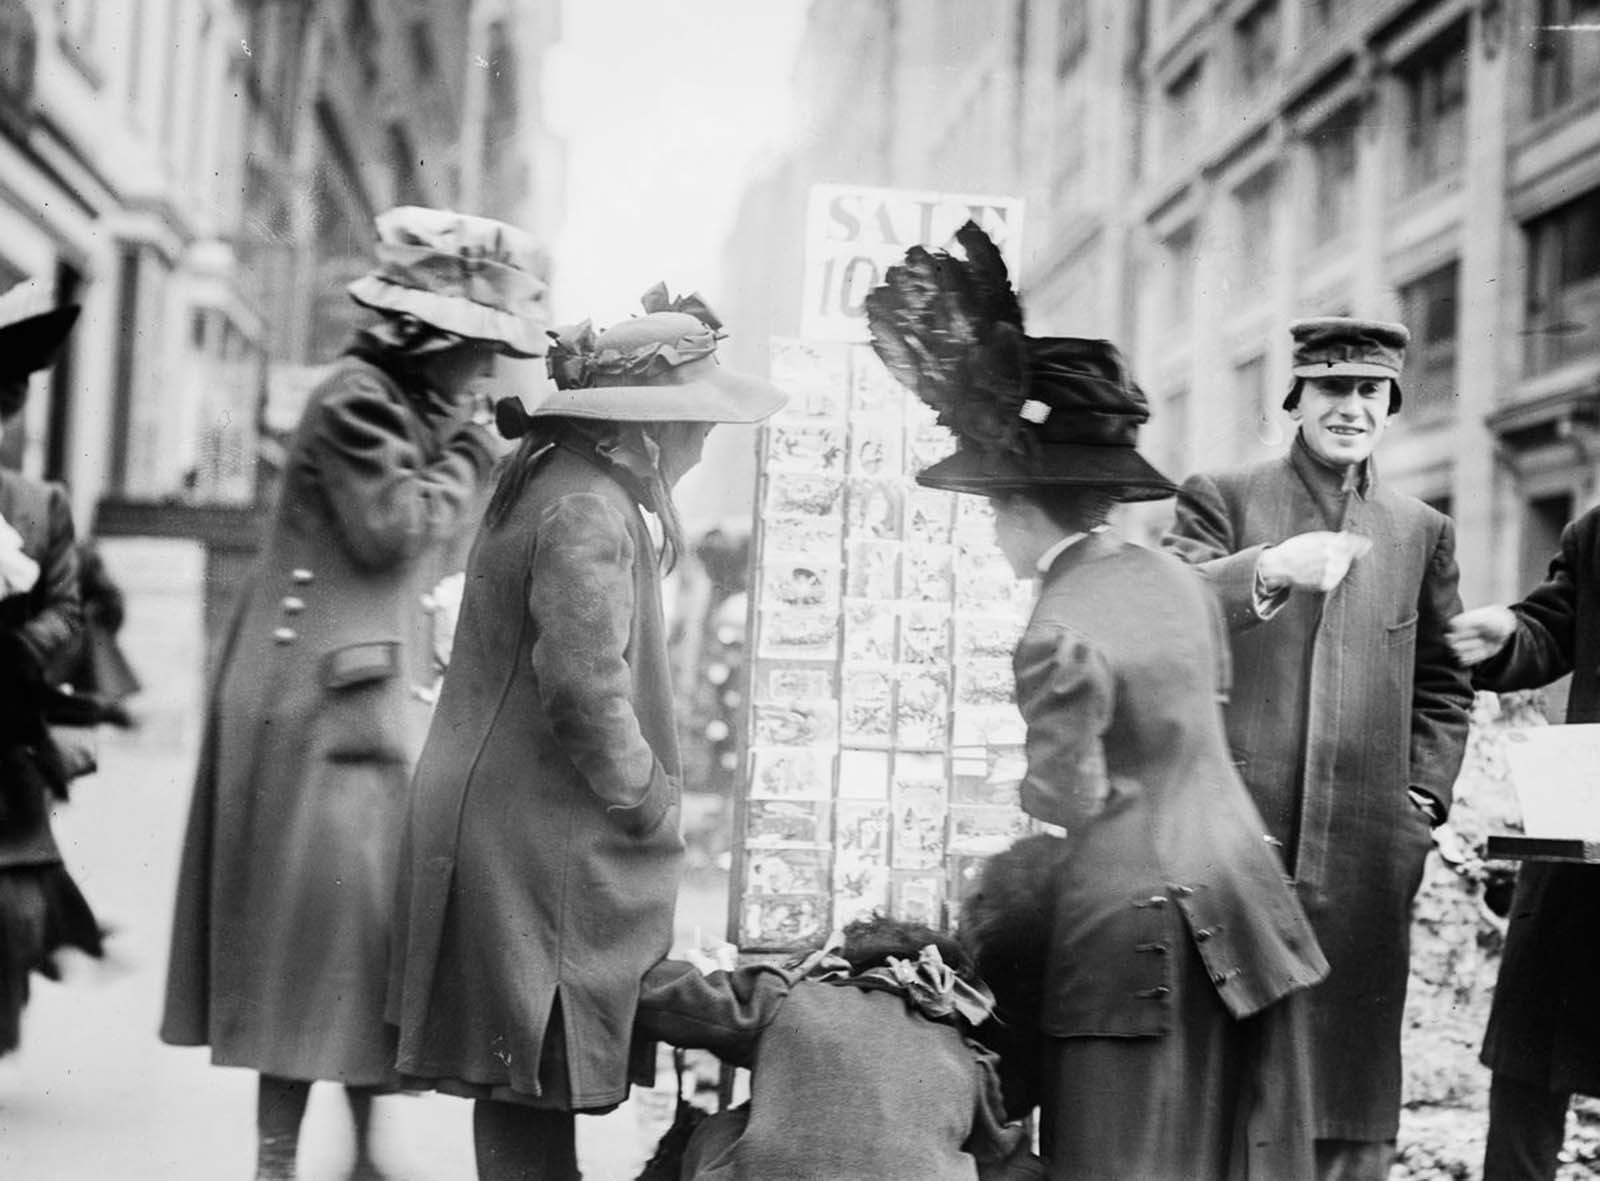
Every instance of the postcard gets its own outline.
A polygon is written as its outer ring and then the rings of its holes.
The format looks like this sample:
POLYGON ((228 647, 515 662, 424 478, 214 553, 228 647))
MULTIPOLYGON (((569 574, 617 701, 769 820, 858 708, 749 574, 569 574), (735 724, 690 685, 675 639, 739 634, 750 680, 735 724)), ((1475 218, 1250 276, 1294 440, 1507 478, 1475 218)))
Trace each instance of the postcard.
POLYGON ((825 846, 828 842, 825 811, 826 805, 816 802, 788 800, 749 800, 745 816, 745 834, 748 845, 782 845, 825 846))
POLYGON ((845 571, 846 593, 854 597, 883 601, 895 599, 898 595, 898 570, 902 546, 898 541, 852 540, 846 548, 847 560, 845 571))
POLYGON ((791 472, 773 472, 768 474, 765 501, 765 511, 775 516, 788 515, 823 516, 841 511, 844 482, 842 477, 791 472))
POLYGON ((752 743, 756 745, 787 746, 832 746, 837 740, 837 702, 828 700, 809 702, 776 702, 755 704, 752 743))
POLYGON ((842 712, 841 737, 845 744, 888 745, 892 737, 893 709, 892 697, 893 681, 891 675, 885 672, 856 671, 844 674, 841 701, 842 712))
POLYGON ((902 436, 903 428, 900 418, 875 415, 856 414, 851 417, 850 432, 850 454, 849 473, 852 477, 875 478, 900 477, 903 473, 902 436))
POLYGON ((757 653, 762 658, 805 658, 832 659, 837 655, 840 619, 837 609, 831 606, 796 608, 775 604, 769 608, 764 606, 757 621, 758 642, 757 653))
POLYGON ((888 663, 894 661, 896 632, 898 617, 892 604, 868 600, 846 599, 844 606, 845 619, 844 632, 844 661, 847 670, 865 664, 888 663))
POLYGON ((903 487, 899 480, 883 479, 851 479, 848 484, 846 537, 898 540, 901 534, 901 520, 903 487))
POLYGON ((839 799, 886 800, 889 794, 890 776, 890 757, 887 751, 845 749, 839 753, 839 799))
POLYGON ((827 800, 832 794, 832 757, 828 752, 813 749, 785 747, 770 748, 760 747, 751 750, 750 799, 784 799, 827 800))

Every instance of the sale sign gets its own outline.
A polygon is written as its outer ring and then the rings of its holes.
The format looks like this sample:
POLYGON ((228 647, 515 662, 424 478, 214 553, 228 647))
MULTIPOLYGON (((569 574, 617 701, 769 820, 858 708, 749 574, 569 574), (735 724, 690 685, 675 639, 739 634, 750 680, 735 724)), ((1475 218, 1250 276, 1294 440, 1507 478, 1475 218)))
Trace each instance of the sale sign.
POLYGON ((955 231, 970 218, 995 242, 1015 280, 1019 267, 1023 204, 1022 199, 821 184, 811 188, 807 217, 806 256, 801 336, 808 339, 862 342, 869 338, 863 303, 867 294, 880 284, 888 267, 901 261, 907 248, 916 244, 939 250, 953 244, 955 231))

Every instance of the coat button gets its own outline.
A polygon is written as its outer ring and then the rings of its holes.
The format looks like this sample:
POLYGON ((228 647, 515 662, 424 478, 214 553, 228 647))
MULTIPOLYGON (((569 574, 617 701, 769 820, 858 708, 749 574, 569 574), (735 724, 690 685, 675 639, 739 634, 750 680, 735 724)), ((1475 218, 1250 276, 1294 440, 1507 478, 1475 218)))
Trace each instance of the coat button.
POLYGON ((1209 928, 1202 928, 1194 931, 1194 939, 1198 942, 1205 942, 1211 939, 1215 933, 1213 929, 1209 928))
POLYGON ((285 627, 280 627, 274 630, 273 635, 274 640, 279 644, 288 644, 294 641, 297 637, 297 632, 291 628, 285 627))
POLYGON ((311 583, 314 577, 313 573, 310 569, 304 568, 295 568, 292 572, 291 576, 294 583, 298 585, 305 585, 311 583))
POLYGON ((297 596, 290 595, 283 598, 281 602, 281 606, 284 612, 288 614, 297 614, 304 610, 306 604, 304 600, 297 596))
POLYGON ((1141 999, 1160 999, 1166 997, 1171 991, 1169 987, 1165 986, 1157 986, 1155 987, 1139 990, 1134 993, 1135 997, 1141 999))
POLYGON ((1168 900, 1165 896, 1157 894, 1141 901, 1138 901, 1133 904, 1136 908, 1161 908, 1165 906, 1168 900))
POLYGON ((1194 889, 1188 886, 1179 884, 1170 887, 1171 894, 1177 899, 1188 898, 1194 894, 1194 889))

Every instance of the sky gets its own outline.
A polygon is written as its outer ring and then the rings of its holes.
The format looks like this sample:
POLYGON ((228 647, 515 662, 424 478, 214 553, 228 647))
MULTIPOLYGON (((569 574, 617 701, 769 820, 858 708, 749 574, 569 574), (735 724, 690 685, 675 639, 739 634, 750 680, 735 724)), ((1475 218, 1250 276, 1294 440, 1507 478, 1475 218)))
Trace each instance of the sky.
POLYGON ((568 146, 568 192, 565 224, 552 243, 555 265, 552 303, 558 323, 590 318, 602 327, 637 312, 639 293, 664 278, 673 294, 716 288, 722 241, 751 165, 790 133, 789 89, 793 56, 803 23, 805 0, 565 0, 561 43, 550 52, 546 98, 551 122, 568 146))

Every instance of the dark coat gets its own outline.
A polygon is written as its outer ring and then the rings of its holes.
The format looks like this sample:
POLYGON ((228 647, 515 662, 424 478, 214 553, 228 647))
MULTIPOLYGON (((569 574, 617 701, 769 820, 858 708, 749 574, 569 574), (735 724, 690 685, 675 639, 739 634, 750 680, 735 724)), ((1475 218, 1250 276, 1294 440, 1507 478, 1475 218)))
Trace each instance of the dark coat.
MULTIPOLYGON (((1506 941, 1482 1053, 1482 1062, 1496 1071, 1553 1090, 1600 1094, 1600 866, 1528 862, 1520 869, 1506 941)), ((1476 685, 1503 692, 1545 685, 1572 672, 1567 723, 1600 723, 1600 509, 1592 509, 1566 527, 1546 580, 1513 608, 1519 625, 1506 649, 1474 670, 1476 685)))
POLYGON ((1373 479, 1344 494, 1337 474, 1312 458, 1298 437, 1289 457, 1227 474, 1193 476, 1180 493, 1176 523, 1165 544, 1208 575, 1220 598, 1232 637, 1234 683, 1226 720, 1234 758, 1284 856, 1333 971, 1311 998, 1319 1138, 1393 1140, 1397 1130, 1401 1080, 1400 1033, 1408 972, 1411 907, 1431 841, 1429 822, 1407 797, 1413 787, 1448 807, 1464 749, 1472 689, 1445 644, 1445 626, 1460 608, 1450 519, 1415 499, 1386 490, 1373 479), (1262 620, 1254 603, 1255 566, 1264 548, 1304 531, 1343 529, 1369 538, 1374 544, 1328 596, 1295 592, 1271 619, 1262 620))
POLYGON ((0 468, 0 515, 21 535, 23 552, 40 565, 39 579, 29 591, 0 601, 0 766, 0 869, 59 864, 62 859, 47 818, 51 794, 64 792, 66 775, 45 724, 48 698, 44 670, 57 655, 76 642, 82 623, 74 529, 66 493, 59 485, 42 483, 0 468))
POLYGON ((598 462, 561 447, 551 447, 502 521, 482 528, 472 552, 452 659, 416 776, 400 905, 402 939, 391 984, 390 1011, 400 1030, 399 1069, 423 1086, 582 1110, 610 1107, 627 1097, 630 1035, 642 976, 669 948, 684 847, 678 832, 679 761, 656 552, 635 499, 598 462), (565 1032, 564 1046, 552 1052, 544 1037, 558 998, 565 1032), (540 1078, 544 1056, 559 1062, 564 1051, 565 1077, 540 1078))
POLYGON ((448 546, 469 515, 492 461, 484 428, 424 411, 389 372, 348 357, 312 394, 289 449, 280 500, 257 565, 235 609, 212 691, 179 880, 162 1038, 177 1045, 211 1044, 213 1061, 286 1077, 374 1085, 392 1079, 393 1041, 382 1019, 398 846, 412 768, 426 730, 434 675, 425 595, 448 571, 448 546))
MULTIPOLYGON (((1228 1016, 1237 1024, 1321 980, 1328 968, 1226 748, 1220 705, 1227 675, 1222 625, 1202 580, 1169 555, 1093 535, 1069 547, 1052 565, 1014 658, 1018 702, 1027 727, 1027 769, 1020 793, 1024 811, 1068 830, 1052 924, 1040 1028, 1055 1038, 1097 1038, 1114 1047, 1175 1032, 1180 1014, 1173 1004, 1179 987, 1194 988, 1189 963, 1204 964, 1198 986, 1214 990, 1228 1016), (1197 955, 1173 945, 1183 939, 1197 955)), ((1070 1113, 1086 1123, 1143 1118, 1140 1095, 1110 1079, 1091 1090, 1097 1110, 1070 1113)), ((1228 1095, 1189 1095, 1184 1109, 1196 1120, 1249 1120, 1248 1103, 1233 1113, 1228 1095)), ((1258 1094, 1275 1086, 1270 1068, 1241 1049, 1244 1093, 1258 1094)), ((1304 1127, 1284 1127, 1282 1136, 1306 1135, 1304 1127)))
POLYGON ((684 1176, 695 1181, 729 1181, 746 1178, 850 1178, 916 1181, 973 1181, 982 1165, 996 1165, 1018 1148, 1024 1127, 1005 1123, 994 1057, 953 1025, 932 1021, 910 1008, 900 993, 801 979, 771 966, 756 966, 704 976, 690 964, 665 960, 646 975, 637 1016, 640 1034, 681 1046, 711 1050, 730 1064, 752 1067, 750 1112, 742 1133, 684 1176))

